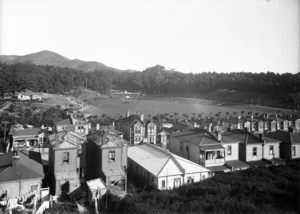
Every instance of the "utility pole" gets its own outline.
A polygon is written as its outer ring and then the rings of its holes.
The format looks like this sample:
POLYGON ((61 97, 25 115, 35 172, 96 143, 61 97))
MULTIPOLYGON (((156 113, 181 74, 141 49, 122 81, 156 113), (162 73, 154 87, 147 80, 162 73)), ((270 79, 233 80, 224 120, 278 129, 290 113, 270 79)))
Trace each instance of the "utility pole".
MULTIPOLYGON (((4 126, 4 138, 3 141, 4 139, 3 143, 6 144, 6 128, 9 123, 8 121, 3 121, 2 123, 4 126)), ((8 146, 8 145, 7 144, 7 146, 8 146)))

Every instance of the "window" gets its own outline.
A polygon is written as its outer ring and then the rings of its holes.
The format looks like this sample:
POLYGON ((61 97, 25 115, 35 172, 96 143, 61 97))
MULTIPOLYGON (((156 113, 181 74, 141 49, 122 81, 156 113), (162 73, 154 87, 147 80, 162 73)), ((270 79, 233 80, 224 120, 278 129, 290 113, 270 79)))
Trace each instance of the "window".
POLYGON ((37 184, 35 185, 30 185, 30 190, 31 192, 39 190, 38 189, 38 185, 37 184))
POLYGON ((180 151, 183 151, 183 142, 180 142, 180 151))
POLYGON ((162 188, 166 188, 166 181, 164 180, 162 180, 161 186, 162 188))
POLYGON ((274 153, 274 147, 275 146, 271 145, 269 147, 269 155, 273 155, 274 153))
POLYGON ((140 127, 136 127, 135 129, 135 133, 136 133, 140 134, 141 132, 141 131, 140 127))
POLYGON ((154 132, 154 127, 153 126, 149 126, 148 130, 149 132, 149 133, 153 134, 154 132))
POLYGON ((296 156, 296 146, 293 146, 292 149, 292 156, 296 156))
POLYGON ((189 148, 190 147, 186 146, 186 152, 189 152, 189 148))
POLYGON ((7 200, 8 194, 8 190, 1 190, 0 193, 0 199, 3 200, 7 200))
POLYGON ((63 164, 69 164, 69 152, 63 152, 63 164))
POLYGON ((114 163, 115 159, 115 151, 109 151, 109 159, 110 163, 112 160, 114 163))
POLYGON ((194 182, 194 177, 187 177, 187 184, 195 183, 194 182))
POLYGON ((253 156, 257 156, 257 147, 253 147, 253 156))
POLYGON ((175 188, 180 186, 181 184, 181 178, 174 178, 174 186, 175 188))
POLYGON ((202 180, 205 180, 206 179, 205 175, 202 175, 202 180))
POLYGON ((229 145, 227 147, 227 155, 232 155, 232 147, 233 146, 229 145))

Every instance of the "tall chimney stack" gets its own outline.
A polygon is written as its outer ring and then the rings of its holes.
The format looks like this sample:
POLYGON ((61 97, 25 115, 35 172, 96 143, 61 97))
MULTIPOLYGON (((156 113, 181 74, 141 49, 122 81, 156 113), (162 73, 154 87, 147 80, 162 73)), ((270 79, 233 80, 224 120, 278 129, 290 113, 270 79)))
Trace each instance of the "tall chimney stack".
POLYGON ((100 124, 98 122, 96 125, 96 130, 99 130, 100 128, 100 124))
POLYGON ((143 123, 144 121, 144 114, 140 114, 140 119, 143 123))
POLYGON ((130 116, 129 109, 126 113, 126 117, 129 117, 130 116))

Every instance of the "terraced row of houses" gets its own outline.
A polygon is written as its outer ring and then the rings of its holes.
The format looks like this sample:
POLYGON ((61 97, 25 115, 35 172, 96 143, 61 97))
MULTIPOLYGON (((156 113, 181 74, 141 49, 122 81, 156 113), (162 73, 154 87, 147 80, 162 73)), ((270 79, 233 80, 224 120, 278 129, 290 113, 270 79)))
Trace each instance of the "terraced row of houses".
MULTIPOLYGON (((20 126, 12 126, 9 135, 12 143, 7 146, 6 153, 0 155, 0 180, 1 200, 24 196, 35 191, 41 192, 43 181, 48 180, 51 195, 60 195, 63 191, 72 194, 86 181, 90 184, 99 179, 110 191, 116 194, 126 194, 128 178, 140 178, 157 189, 170 189, 206 179, 219 172, 226 172, 245 169, 254 166, 267 166, 275 164, 283 164, 285 160, 300 158, 300 133, 298 129, 298 119, 289 124, 287 130, 283 119, 281 127, 277 125, 275 130, 271 129, 261 132, 254 128, 259 126, 252 125, 247 126, 249 120, 243 120, 239 117, 231 120, 227 119, 217 124, 210 124, 204 128, 196 128, 181 124, 157 124, 151 120, 145 120, 144 115, 139 113, 135 115, 128 115, 109 126, 102 126, 98 124, 93 127, 86 119, 72 115, 68 119, 55 122, 53 127, 28 128, 24 129, 20 126), (23 171, 29 169, 32 164, 38 166, 31 170, 27 170, 28 175, 23 171), (19 187, 23 191, 15 191, 19 187)), ((251 118, 252 124, 255 118, 251 118)), ((42 193, 38 197, 42 199, 42 193)), ((256 120, 258 125, 260 120, 256 120)))

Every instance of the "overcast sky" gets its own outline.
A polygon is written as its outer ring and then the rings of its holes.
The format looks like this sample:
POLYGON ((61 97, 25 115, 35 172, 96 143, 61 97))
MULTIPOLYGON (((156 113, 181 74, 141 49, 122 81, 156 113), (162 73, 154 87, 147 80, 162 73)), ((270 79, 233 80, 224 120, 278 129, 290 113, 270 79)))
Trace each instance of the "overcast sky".
POLYGON ((90 61, 94 60, 119 69, 131 69, 142 70, 158 64, 184 72, 191 72, 196 73, 206 71, 226 72, 239 71, 262 72, 270 71, 280 73, 288 72, 295 73, 300 71, 300 36, 300 7, 299 0, 105 0, 0 0, 0 55, 23 55, 44 50, 50 50, 72 59, 76 58, 90 61))

